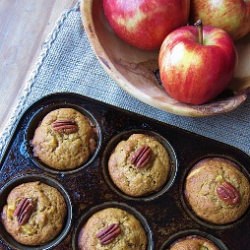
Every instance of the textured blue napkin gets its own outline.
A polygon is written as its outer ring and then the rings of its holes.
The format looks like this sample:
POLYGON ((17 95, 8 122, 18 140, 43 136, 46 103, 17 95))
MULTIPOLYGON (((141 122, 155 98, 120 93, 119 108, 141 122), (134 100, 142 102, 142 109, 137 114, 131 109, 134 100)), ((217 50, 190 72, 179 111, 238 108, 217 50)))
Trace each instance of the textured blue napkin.
POLYGON ((74 8, 64 13, 59 20, 44 46, 41 54, 29 81, 28 81, 17 106, 12 116, 2 134, 0 141, 0 159, 22 113, 34 102, 44 96, 56 92, 75 92, 122 108, 128 110, 136 112, 188 130, 235 146, 250 154, 250 102, 248 101, 242 106, 235 111, 227 114, 214 117, 204 118, 191 118, 174 115, 158 110, 139 101, 130 96, 119 87, 104 71, 97 60, 91 48, 83 28, 80 14, 79 3, 74 8))

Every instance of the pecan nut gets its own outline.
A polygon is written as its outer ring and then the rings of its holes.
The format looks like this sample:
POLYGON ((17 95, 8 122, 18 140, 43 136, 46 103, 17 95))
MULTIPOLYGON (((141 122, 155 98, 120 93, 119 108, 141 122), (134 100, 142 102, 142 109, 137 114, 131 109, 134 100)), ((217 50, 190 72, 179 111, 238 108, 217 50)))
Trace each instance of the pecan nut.
POLYGON ((144 145, 135 151, 135 153, 131 156, 130 160, 132 164, 139 168, 143 168, 149 161, 151 157, 152 153, 152 151, 150 147, 146 145, 144 145))
POLYGON ((111 224, 111 225, 103 229, 96 234, 96 236, 100 241, 101 245, 106 245, 112 242, 121 232, 121 230, 119 224, 111 224))
POLYGON ((30 217, 33 212, 34 208, 34 203, 33 205, 32 199, 27 198, 23 198, 19 203, 16 208, 14 212, 14 216, 16 216, 19 225, 23 225, 27 223, 30 217))
POLYGON ((52 126, 53 130, 59 133, 69 134, 74 133, 78 131, 78 127, 75 121, 70 119, 60 119, 62 120, 57 120, 52 123, 52 126))
POLYGON ((216 191, 219 198, 226 203, 230 205, 235 205, 239 203, 240 201, 240 194, 239 192, 231 183, 227 182, 223 182, 217 187, 216 191))

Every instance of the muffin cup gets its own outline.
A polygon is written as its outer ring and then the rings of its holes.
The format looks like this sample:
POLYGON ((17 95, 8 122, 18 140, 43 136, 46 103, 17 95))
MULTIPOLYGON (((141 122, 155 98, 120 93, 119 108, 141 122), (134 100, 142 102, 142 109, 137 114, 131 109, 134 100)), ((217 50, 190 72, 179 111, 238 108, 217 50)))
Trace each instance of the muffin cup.
POLYGON ((147 246, 147 250, 153 250, 154 248, 154 244, 152 231, 147 221, 143 215, 134 208, 124 203, 117 202, 113 201, 109 202, 106 202, 102 204, 92 207, 85 213, 80 217, 79 221, 74 230, 72 238, 72 246, 73 250, 79 250, 78 244, 78 240, 79 234, 82 228, 87 221, 92 215, 101 210, 108 208, 119 208, 124 210, 135 216, 140 222, 146 233, 148 242, 147 246))
POLYGON ((170 188, 173 184, 177 174, 178 163, 177 158, 175 152, 173 148, 166 138, 163 137, 155 132, 151 131, 143 130, 129 130, 131 131, 126 131, 119 134, 115 136, 110 140, 105 149, 102 158, 102 169, 104 178, 109 187, 120 196, 125 199, 129 200, 140 201, 151 201, 156 199, 165 194, 170 188), (166 149, 169 154, 170 160, 170 164, 171 166, 168 178, 166 182, 159 191, 153 192, 147 195, 138 197, 133 197, 126 194, 121 191, 113 182, 109 174, 108 168, 108 164, 109 158, 114 149, 120 141, 128 139, 131 135, 136 133, 145 134, 153 137, 157 139, 166 149))
POLYGON ((25 147, 28 154, 33 163, 38 167, 45 171, 47 171, 53 174, 72 174, 78 172, 82 170, 89 165, 96 159, 101 147, 102 141, 102 134, 101 129, 99 124, 92 114, 81 106, 75 104, 65 103, 54 103, 56 104, 51 104, 41 108, 36 111, 33 115, 28 123, 27 129, 25 135, 25 147), (78 111, 88 119, 91 124, 93 124, 97 131, 97 145, 94 153, 90 156, 88 160, 80 166, 74 169, 63 171, 57 170, 52 168, 44 163, 38 158, 34 156, 33 152, 33 148, 30 142, 33 138, 36 129, 39 125, 43 118, 50 112, 54 110, 60 108, 72 108, 78 111))
POLYGON ((177 233, 169 237, 169 239, 164 242, 160 249, 161 250, 169 250, 170 246, 179 240, 180 240, 189 236, 192 237, 201 237, 205 238, 209 240, 213 243, 221 250, 229 250, 227 246, 219 239, 212 235, 202 231, 195 229, 191 229, 189 230, 185 230, 177 233))
POLYGON ((207 221, 197 216, 189 204, 188 200, 186 199, 185 192, 185 187, 186 179, 191 170, 194 168, 195 164, 202 160, 210 158, 223 158, 230 161, 235 164, 235 167, 239 170, 245 175, 248 180, 250 180, 250 177, 248 171, 238 162, 230 157, 226 155, 221 155, 211 154, 198 159, 192 163, 190 167, 188 167, 183 176, 183 178, 181 182, 182 184, 180 191, 181 202, 184 209, 188 216, 192 218, 194 221, 203 226, 209 228, 216 230, 222 230, 231 228, 236 226, 242 222, 249 212, 250 210, 250 206, 247 210, 240 218, 233 222, 225 224, 214 224, 207 221))
POLYGON ((0 211, 2 212, 4 205, 6 204, 7 198, 12 189, 21 184, 29 182, 39 181, 55 188, 61 193, 64 198, 67 208, 67 218, 65 221, 64 226, 61 232, 57 235, 55 239, 47 243, 42 245, 32 246, 24 245, 17 242, 5 229, 2 223, 0 223, 0 233, 1 237, 6 243, 10 247, 14 249, 23 250, 43 250, 52 249, 62 241, 67 235, 71 227, 72 219, 72 206, 70 198, 68 194, 62 185, 55 180, 48 176, 36 175, 22 175, 18 176, 11 180, 2 187, 0 191, 0 211))

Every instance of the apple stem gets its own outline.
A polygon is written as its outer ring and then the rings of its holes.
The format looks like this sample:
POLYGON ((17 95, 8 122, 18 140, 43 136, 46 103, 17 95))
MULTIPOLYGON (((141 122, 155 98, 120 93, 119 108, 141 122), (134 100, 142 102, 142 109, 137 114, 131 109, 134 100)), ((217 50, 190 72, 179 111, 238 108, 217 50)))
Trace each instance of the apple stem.
POLYGON ((203 44, 203 26, 202 21, 200 18, 194 25, 197 27, 198 31, 198 36, 199 42, 202 46, 203 44))

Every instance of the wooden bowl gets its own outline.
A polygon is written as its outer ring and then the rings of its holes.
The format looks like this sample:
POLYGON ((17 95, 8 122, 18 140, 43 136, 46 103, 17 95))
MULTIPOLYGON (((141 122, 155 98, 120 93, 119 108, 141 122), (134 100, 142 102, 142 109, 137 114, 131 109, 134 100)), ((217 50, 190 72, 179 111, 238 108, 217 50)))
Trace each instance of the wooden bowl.
POLYGON ((158 51, 150 52, 137 49, 127 44, 117 37, 109 25, 103 13, 102 0, 83 0, 81 3, 81 11, 83 24, 89 40, 101 64, 106 71, 123 89, 136 98, 150 105, 168 112, 180 115, 196 117, 209 116, 228 112, 235 109, 245 101, 250 87, 250 34, 246 37, 237 42, 236 46, 238 51, 238 64, 232 81, 229 88, 225 91, 215 100, 209 103, 202 105, 190 105, 178 102, 172 98, 166 93, 161 85, 157 75, 158 69, 158 51))

